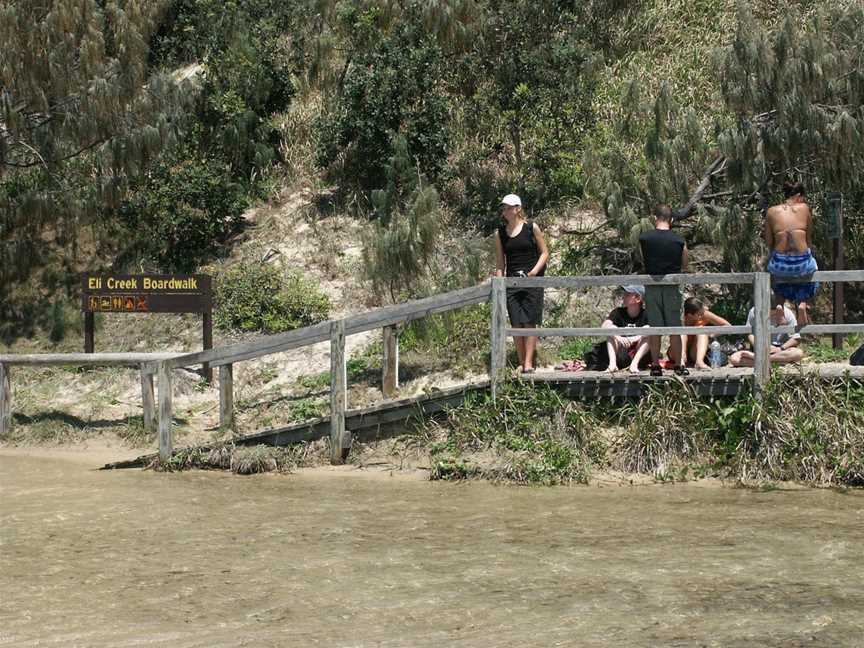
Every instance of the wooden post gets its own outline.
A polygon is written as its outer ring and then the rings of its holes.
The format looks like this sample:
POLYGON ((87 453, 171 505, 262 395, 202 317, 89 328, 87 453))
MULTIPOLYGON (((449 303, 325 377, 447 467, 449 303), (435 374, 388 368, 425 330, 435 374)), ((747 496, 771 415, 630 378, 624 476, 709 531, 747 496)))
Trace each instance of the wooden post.
POLYGON ((758 397, 770 378, 770 360, 771 326, 770 321, 771 295, 770 274, 763 272, 755 273, 753 303, 754 301, 754 321, 753 328, 755 357, 754 362, 753 385, 754 392, 758 397))
POLYGON ((350 434, 345 431, 345 411, 347 407, 347 368, 345 352, 345 320, 336 320, 331 323, 331 349, 330 353, 331 361, 331 463, 335 465, 342 464, 347 457, 347 453, 350 448, 350 434))
POLYGON ((382 384, 382 391, 385 398, 390 398, 394 397, 399 386, 398 377, 399 352, 398 337, 398 331, 396 326, 387 326, 382 329, 383 351, 382 384))
MULTIPOLYGON (((213 348, 212 324, 212 309, 204 312, 202 317, 203 333, 203 350, 208 350, 213 348)), ((209 363, 203 363, 202 370, 202 375, 208 384, 212 382, 213 376, 213 372, 209 363)))
MULTIPOLYGON (((844 307, 845 303, 844 294, 844 283, 838 281, 833 284, 833 324, 844 324, 844 307)), ((833 240, 834 270, 838 271, 845 270, 844 246, 843 244, 842 229, 842 209, 838 217, 839 221, 840 235, 833 240)), ((838 349, 842 348, 843 342, 844 334, 840 333, 835 333, 832 337, 833 348, 838 349)))
POLYGON ((87 311, 84 315, 84 353, 94 353, 95 345, 95 321, 93 312, 87 311))
POLYGON ((233 364, 226 364, 219 367, 219 393, 220 403, 219 412, 220 428, 226 429, 233 427, 234 419, 233 394, 233 364))
POLYGON ((155 431, 156 413, 155 406, 154 385, 152 367, 145 363, 140 364, 140 375, 142 394, 143 420, 145 431, 155 431))
POLYGON ((490 333, 491 343, 490 375, 491 389, 493 401, 497 395, 498 385, 502 379, 506 366, 506 328, 507 322, 506 299, 506 290, 503 278, 495 276, 492 280, 491 301, 491 329, 490 333))
POLYGON ((172 442, 172 379, 170 366, 163 360, 158 365, 158 391, 159 413, 159 456, 161 461, 167 461, 171 456, 173 451, 172 442))
POLYGON ((8 364, 0 363, 0 438, 6 437, 10 429, 11 419, 11 382, 8 364))

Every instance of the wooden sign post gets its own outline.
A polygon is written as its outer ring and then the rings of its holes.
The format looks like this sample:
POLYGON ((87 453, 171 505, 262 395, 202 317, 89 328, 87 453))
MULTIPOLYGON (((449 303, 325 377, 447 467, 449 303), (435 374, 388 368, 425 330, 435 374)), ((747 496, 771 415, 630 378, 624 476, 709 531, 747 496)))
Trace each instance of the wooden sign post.
MULTIPOLYGON (((93 353, 95 348, 94 331, 94 313, 202 313, 203 345, 204 350, 212 348, 212 281, 209 275, 132 275, 86 274, 82 275, 82 309, 85 316, 84 353, 93 353)), ((203 376, 208 382, 212 380, 212 370, 206 363, 203 368, 203 376)))
MULTIPOLYGON (((832 240, 833 266, 833 270, 845 270, 845 264, 843 242, 843 228, 842 193, 836 192, 831 192, 826 195, 826 218, 828 238, 832 240)), ((833 285, 833 324, 844 324, 844 284, 836 281, 833 285)), ((832 337, 832 346, 836 349, 842 348, 844 335, 836 332, 832 337)))

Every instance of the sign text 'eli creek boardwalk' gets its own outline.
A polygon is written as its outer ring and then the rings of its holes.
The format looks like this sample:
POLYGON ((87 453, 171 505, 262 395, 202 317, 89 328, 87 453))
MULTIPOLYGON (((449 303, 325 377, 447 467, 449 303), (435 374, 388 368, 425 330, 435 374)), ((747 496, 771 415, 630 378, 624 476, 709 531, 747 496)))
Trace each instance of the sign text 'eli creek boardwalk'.
POLYGON ((84 312, 103 312, 126 313, 156 312, 171 313, 195 312, 204 313, 212 309, 211 277, 204 275, 105 275, 84 274, 82 280, 82 308, 84 312))

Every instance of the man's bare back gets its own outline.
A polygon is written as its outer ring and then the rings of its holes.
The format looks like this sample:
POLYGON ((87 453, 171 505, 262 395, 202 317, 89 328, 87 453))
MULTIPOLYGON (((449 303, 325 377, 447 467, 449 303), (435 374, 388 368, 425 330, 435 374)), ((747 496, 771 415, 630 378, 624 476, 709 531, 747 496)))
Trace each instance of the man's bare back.
POLYGON ((772 207, 767 211, 765 229, 765 239, 769 249, 780 253, 799 254, 804 252, 811 247, 812 227, 812 214, 808 205, 801 199, 793 199, 772 207))

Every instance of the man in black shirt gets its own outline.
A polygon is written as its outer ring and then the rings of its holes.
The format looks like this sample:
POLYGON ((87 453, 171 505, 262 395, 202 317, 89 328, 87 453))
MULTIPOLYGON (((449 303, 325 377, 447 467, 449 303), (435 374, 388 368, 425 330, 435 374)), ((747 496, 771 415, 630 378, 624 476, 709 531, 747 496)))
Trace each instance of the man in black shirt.
MULTIPOLYGON (((632 373, 638 373, 640 362, 648 351, 647 340, 646 336, 626 336, 614 335, 607 338, 607 350, 609 361, 607 371, 612 372, 626 368, 632 373)), ((645 291, 644 287, 640 285, 622 286, 622 306, 614 309, 602 324, 602 328, 635 328, 647 326, 648 322, 643 302, 645 291)))
MULTIPOLYGON (((671 231, 673 216, 669 205, 658 205, 655 209, 655 229, 644 233, 639 238, 640 248, 646 273, 652 275, 676 274, 686 270, 688 261, 688 252, 685 240, 679 235, 671 231)), ((647 286, 645 297, 645 307, 649 324, 653 326, 681 326, 681 316, 682 300, 679 286, 675 285, 647 286)), ((671 335, 670 340, 670 354, 676 374, 685 376, 688 372, 682 361, 681 335, 671 335)), ((661 341, 661 336, 650 336, 648 342, 652 359, 651 376, 663 375, 659 364, 661 341)))

